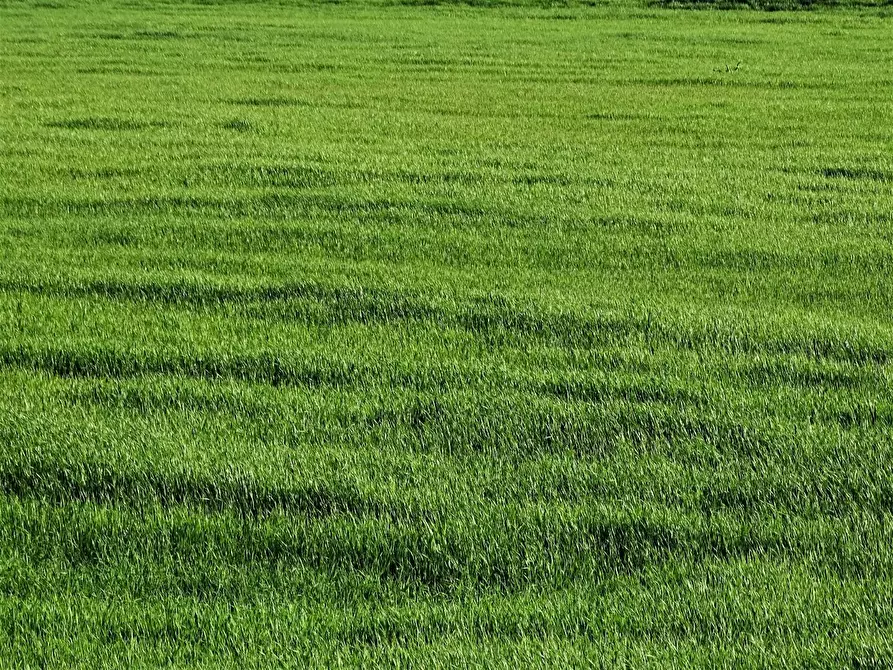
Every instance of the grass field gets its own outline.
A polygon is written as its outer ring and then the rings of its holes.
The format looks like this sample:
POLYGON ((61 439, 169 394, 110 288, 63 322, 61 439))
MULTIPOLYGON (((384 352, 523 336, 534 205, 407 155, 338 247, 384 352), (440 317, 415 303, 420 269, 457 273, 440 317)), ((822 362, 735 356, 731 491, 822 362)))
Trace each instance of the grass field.
POLYGON ((0 667, 298 666, 507 667, 891 667, 893 655, 893 8, 883 5, 784 12, 673 9, 649 4, 437 6, 22 2, 0 2, 0 667))

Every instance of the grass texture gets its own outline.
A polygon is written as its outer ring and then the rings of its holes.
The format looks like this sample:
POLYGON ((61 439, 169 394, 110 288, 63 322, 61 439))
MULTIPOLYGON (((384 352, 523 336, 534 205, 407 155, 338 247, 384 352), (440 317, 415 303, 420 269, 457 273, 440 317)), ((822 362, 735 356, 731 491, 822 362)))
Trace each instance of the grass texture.
POLYGON ((893 17, 882 5, 793 12, 689 11, 644 4, 488 5, 20 2, 0 3, 0 664, 4 667, 822 667, 883 668, 893 663, 893 17))

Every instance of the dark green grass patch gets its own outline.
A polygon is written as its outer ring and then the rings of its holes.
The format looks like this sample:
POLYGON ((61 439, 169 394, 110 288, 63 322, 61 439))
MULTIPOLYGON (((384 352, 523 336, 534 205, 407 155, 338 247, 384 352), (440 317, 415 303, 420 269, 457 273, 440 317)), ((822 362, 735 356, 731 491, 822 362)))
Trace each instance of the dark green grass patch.
POLYGON ((165 122, 151 121, 140 121, 128 119, 121 119, 102 117, 87 117, 89 118, 68 119, 56 121, 51 121, 45 124, 49 127, 71 130, 123 131, 132 131, 163 127, 167 126, 165 122))

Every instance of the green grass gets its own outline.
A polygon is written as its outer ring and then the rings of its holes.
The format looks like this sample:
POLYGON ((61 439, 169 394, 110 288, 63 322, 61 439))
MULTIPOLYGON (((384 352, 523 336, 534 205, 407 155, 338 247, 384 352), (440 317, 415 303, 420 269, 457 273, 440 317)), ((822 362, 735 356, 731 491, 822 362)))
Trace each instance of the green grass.
POLYGON ((686 11, 647 4, 523 3, 442 4, 36 3, 5 0, 0 9, 0 667, 372 667, 890 667, 893 651, 893 17, 882 5, 793 12, 686 11))

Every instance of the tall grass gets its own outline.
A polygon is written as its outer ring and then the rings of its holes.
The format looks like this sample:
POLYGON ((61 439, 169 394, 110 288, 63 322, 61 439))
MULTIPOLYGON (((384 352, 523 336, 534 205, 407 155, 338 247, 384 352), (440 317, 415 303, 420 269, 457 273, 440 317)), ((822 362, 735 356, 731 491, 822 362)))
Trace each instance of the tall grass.
POLYGON ((890 25, 883 6, 821 7, 829 11, 669 11, 653 4, 505 2, 191 3, 39 3, 0 2, 0 490, 0 665, 14 667, 371 667, 885 667, 893 661, 893 393, 893 187, 890 25))

